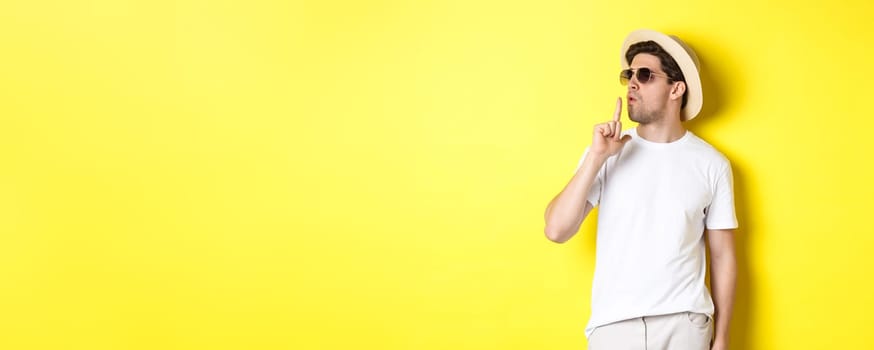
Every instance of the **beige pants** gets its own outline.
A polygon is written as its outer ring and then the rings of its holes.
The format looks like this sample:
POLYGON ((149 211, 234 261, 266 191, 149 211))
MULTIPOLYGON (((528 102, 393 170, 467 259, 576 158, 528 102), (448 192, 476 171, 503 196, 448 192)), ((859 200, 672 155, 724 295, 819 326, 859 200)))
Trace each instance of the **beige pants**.
POLYGON ((597 327, 590 336, 588 340, 588 350, 709 350, 713 331, 712 319, 705 314, 685 312, 666 315, 641 317, 597 327))

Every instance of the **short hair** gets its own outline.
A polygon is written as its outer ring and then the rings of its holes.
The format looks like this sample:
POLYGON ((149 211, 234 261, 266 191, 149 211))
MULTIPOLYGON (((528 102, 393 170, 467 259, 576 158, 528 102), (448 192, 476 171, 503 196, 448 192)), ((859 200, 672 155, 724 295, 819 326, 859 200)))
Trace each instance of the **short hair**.
MULTIPOLYGON (((660 69, 667 74, 670 83, 681 81, 685 83, 685 78, 679 66, 670 54, 654 41, 642 41, 634 44, 630 46, 625 55, 627 61, 630 65, 636 55, 642 53, 650 54, 659 58, 661 65, 660 69)), ((683 93, 681 108, 685 107, 687 100, 688 85, 687 90, 683 93)))

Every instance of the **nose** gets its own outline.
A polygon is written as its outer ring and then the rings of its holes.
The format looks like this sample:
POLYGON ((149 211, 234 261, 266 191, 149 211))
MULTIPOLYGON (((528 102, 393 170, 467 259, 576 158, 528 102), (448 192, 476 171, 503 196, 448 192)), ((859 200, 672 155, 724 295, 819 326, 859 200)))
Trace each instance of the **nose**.
POLYGON ((637 79, 635 74, 628 82, 628 90, 631 91, 637 91, 639 88, 639 82, 637 79))

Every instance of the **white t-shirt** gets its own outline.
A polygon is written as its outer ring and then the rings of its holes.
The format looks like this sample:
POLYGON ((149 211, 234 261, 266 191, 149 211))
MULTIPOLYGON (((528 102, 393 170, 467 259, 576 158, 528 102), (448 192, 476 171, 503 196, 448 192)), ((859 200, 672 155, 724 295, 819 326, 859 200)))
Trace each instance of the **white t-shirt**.
MULTIPOLYGON (((588 338, 597 326, 637 317, 661 315, 688 311, 713 315, 714 305, 705 283, 706 257, 703 235, 705 229, 733 229, 737 227, 735 211, 731 168, 728 160, 714 148, 689 131, 679 140, 668 143, 650 142, 638 136, 635 128, 625 132, 633 137, 618 154, 609 158, 598 172, 587 199, 594 206, 599 206, 597 232, 596 263, 592 289, 591 316, 585 332, 588 338)), ((583 164, 584 154, 577 168, 583 164)))

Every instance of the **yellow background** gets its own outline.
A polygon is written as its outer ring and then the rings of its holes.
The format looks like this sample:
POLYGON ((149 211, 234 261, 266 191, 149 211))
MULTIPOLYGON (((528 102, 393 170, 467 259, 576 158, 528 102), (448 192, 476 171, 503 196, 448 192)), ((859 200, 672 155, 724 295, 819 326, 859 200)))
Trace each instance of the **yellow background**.
POLYGON ((731 349, 864 349, 874 342, 874 293, 869 273, 874 264, 871 204, 872 96, 872 7, 861 1, 741 1, 717 5, 706 2, 464 1, 12 1, 0 5, 0 349, 583 349, 594 254, 593 221, 566 245, 551 244, 543 235, 543 208, 568 180, 590 138, 592 124, 611 118, 615 98, 625 92, 618 82, 620 46, 625 35, 635 28, 651 28, 681 36, 698 51, 704 72, 705 113, 687 126, 726 154, 734 163, 739 220, 740 277, 731 349))

